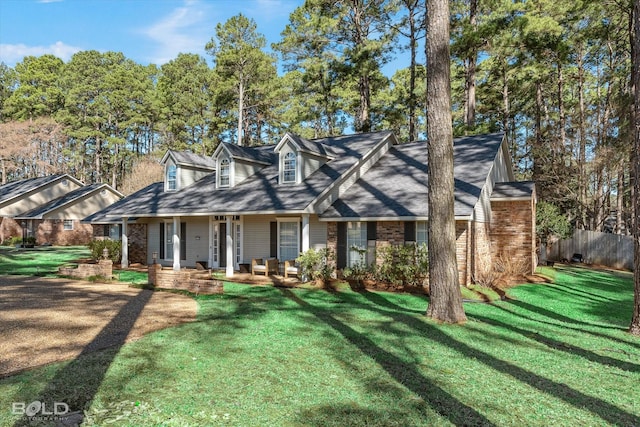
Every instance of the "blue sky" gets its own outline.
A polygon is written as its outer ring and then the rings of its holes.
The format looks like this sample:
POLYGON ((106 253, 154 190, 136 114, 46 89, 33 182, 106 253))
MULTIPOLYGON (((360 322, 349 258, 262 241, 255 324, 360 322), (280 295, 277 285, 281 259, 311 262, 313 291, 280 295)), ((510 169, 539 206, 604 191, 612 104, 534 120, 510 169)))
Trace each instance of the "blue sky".
POLYGON ((258 31, 266 36, 269 44, 280 39, 280 34, 288 22, 289 14, 304 0, 0 0, 0 61, 12 67, 26 55, 39 56, 50 52, 67 62, 75 52, 83 50, 116 51, 141 64, 154 63, 160 65, 174 59, 180 52, 196 53, 208 58, 203 46, 215 35, 215 26, 240 13, 253 19, 257 22, 258 31))

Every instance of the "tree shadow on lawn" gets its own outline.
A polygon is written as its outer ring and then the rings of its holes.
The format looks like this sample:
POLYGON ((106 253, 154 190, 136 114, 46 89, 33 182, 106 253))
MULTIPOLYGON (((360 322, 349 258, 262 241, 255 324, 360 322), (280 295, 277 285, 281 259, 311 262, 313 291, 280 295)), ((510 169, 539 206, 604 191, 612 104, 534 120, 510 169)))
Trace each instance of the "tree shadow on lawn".
MULTIPOLYGON (((373 304, 365 306, 352 295, 346 293, 341 296, 356 306, 368 309, 403 323, 428 338, 453 349, 465 357, 476 360, 497 371, 510 376, 519 381, 567 403, 581 410, 588 411, 604 420, 613 424, 635 425, 640 421, 637 416, 624 411, 613 404, 585 394, 566 385, 541 376, 508 362, 496 358, 488 353, 456 340, 444 332, 439 327, 413 315, 405 314, 400 306, 394 309, 383 308, 394 304, 374 293, 365 291, 360 294, 373 304)), ((474 409, 462 403, 421 374, 415 367, 408 365, 393 355, 379 348, 369 339, 336 319, 328 313, 307 303, 289 291, 283 290, 287 296, 335 329, 367 355, 372 358, 399 382, 423 398, 432 408, 455 424, 472 425, 481 425, 492 424, 489 420, 474 409), (403 373, 399 375, 399 365, 403 373)))
MULTIPOLYGON (((422 375, 415 366, 405 364, 400 358, 380 348, 370 339, 338 320, 325 310, 315 307, 299 297, 288 289, 281 289, 282 294, 290 299, 341 334, 352 344, 359 348, 362 352, 374 360, 390 375, 397 381, 419 396, 435 411, 453 423, 459 425, 494 425, 491 421, 473 408, 463 403, 440 387, 436 383, 422 375)), ((391 315, 391 312, 384 311, 385 316, 391 315)), ((333 415, 345 415, 339 411, 333 415)), ((312 420, 304 419, 305 423, 312 420)), ((322 415, 316 414, 320 419, 322 415)))
MULTIPOLYGON (((80 354, 63 368, 59 370, 37 397, 30 400, 44 402, 47 408, 53 408, 54 401, 68 404, 73 422, 81 422, 81 413, 88 409, 109 368, 141 313, 153 294, 150 290, 143 290, 127 302, 112 319, 89 344, 85 346, 80 354)), ((30 420, 23 417, 14 423, 16 427, 30 424, 30 420)), ((61 415, 64 419, 67 415, 61 415)))
POLYGON ((622 333, 626 331, 626 328, 604 325, 594 324, 580 321, 534 305, 518 300, 507 300, 507 301, 492 304, 492 306, 508 313, 534 322, 579 332, 617 342, 637 348, 640 348, 640 342, 636 341, 630 336, 630 340, 626 340, 609 334, 598 332, 592 329, 609 329, 613 331, 622 333), (510 305, 535 314, 538 316, 529 316, 513 308, 509 308, 510 305))
POLYGON ((474 314, 472 318, 496 327, 509 330, 521 335, 526 338, 532 339, 552 349, 565 352, 572 355, 576 355, 590 361, 598 363, 605 366, 615 367, 625 371, 635 372, 640 369, 640 364, 622 361, 621 360, 597 354, 574 345, 548 338, 536 331, 529 330, 520 328, 516 326, 494 319, 485 316, 474 314))

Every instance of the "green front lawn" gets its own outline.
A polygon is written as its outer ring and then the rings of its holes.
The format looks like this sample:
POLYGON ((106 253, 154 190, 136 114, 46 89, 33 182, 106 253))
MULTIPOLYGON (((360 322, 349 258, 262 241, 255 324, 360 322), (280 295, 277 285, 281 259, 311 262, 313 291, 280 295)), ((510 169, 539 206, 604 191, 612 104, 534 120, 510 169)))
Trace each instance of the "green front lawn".
POLYGON ((556 269, 541 268, 555 283, 519 286, 508 291, 513 299, 489 304, 464 304, 470 321, 464 326, 437 325, 423 316, 428 300, 416 295, 342 291, 336 292, 226 284, 223 296, 199 296, 199 321, 150 334, 136 342, 0 380, 0 425, 10 425, 16 418, 10 414, 11 402, 56 401, 89 410, 85 425, 104 425, 116 419, 115 425, 353 426, 510 425, 640 425, 640 340, 626 334, 632 306, 632 282, 630 274, 602 272, 563 266, 556 269))
POLYGON ((0 275, 20 275, 43 276, 55 276, 60 266, 90 256, 90 252, 86 246, 54 247, 39 247, 26 249, 2 246, 0 246, 0 275))

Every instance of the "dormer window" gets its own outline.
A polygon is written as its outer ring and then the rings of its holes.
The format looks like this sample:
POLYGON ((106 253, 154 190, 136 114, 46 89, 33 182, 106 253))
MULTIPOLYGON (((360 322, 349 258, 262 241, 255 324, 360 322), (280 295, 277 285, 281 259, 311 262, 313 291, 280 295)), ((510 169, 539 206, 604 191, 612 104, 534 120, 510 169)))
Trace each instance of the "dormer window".
POLYGON ((171 164, 167 166, 166 179, 167 190, 171 191, 175 191, 177 188, 177 169, 176 165, 171 164))
POLYGON ((293 152, 289 152, 284 156, 283 163, 283 182, 288 183, 296 183, 296 156, 293 152))
POLYGON ((220 161, 219 180, 219 187, 228 187, 230 184, 230 160, 225 158, 220 161))

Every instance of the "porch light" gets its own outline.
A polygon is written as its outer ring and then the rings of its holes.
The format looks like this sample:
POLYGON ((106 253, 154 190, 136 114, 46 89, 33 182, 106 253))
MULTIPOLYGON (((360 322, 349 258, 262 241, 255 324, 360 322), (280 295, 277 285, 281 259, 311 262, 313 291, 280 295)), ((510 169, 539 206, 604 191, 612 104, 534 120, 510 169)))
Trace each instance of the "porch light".
POLYGON ((107 260, 109 256, 109 252, 107 248, 105 248, 107 247, 103 248, 102 253, 103 259, 107 260))
POLYGON ((153 265, 157 263, 158 253, 157 251, 153 251, 152 254, 153 265))

